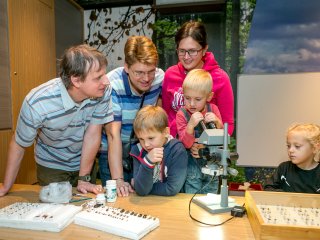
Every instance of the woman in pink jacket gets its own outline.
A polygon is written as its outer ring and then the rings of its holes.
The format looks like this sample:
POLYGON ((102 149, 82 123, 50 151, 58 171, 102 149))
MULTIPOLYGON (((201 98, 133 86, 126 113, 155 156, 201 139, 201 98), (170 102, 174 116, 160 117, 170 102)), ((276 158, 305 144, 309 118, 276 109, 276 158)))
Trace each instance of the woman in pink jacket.
POLYGON ((219 108, 223 123, 228 123, 228 131, 231 136, 234 129, 234 99, 233 92, 229 77, 225 71, 221 69, 214 57, 213 52, 207 52, 208 47, 206 30, 203 24, 199 22, 191 21, 183 24, 176 34, 175 39, 177 49, 177 53, 179 61, 176 65, 169 67, 165 73, 162 89, 162 106, 168 114, 171 135, 176 136, 177 131, 175 121, 177 111, 184 105, 182 88, 182 84, 188 72, 194 69, 203 69, 207 71, 211 74, 214 83, 212 91, 215 93, 211 101, 214 104, 219 108))

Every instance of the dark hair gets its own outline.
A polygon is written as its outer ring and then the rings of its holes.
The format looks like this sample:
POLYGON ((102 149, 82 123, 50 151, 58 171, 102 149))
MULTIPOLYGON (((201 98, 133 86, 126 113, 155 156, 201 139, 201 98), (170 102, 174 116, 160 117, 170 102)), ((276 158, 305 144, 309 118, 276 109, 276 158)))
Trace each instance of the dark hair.
POLYGON ((175 41, 177 49, 179 46, 180 41, 185 38, 190 37, 194 39, 196 41, 204 48, 208 45, 207 42, 207 34, 204 26, 201 22, 193 21, 188 21, 190 22, 185 22, 177 32, 175 36, 175 41))
POLYGON ((72 85, 71 76, 81 77, 80 78, 83 82, 91 69, 97 63, 99 68, 98 67, 99 72, 102 68, 107 68, 107 59, 100 51, 85 44, 80 45, 71 47, 65 51, 60 63, 60 69, 59 74, 64 84, 67 89, 72 85))

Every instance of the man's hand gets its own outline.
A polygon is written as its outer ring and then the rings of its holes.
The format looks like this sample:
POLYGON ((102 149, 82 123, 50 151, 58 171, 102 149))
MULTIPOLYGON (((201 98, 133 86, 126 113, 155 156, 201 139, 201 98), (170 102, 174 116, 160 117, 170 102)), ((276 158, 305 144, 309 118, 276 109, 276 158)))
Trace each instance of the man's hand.
POLYGON ((0 184, 0 197, 4 196, 8 193, 9 189, 5 188, 3 184, 0 184))
POLYGON ((89 182, 85 182, 85 181, 78 180, 78 183, 77 190, 82 193, 85 194, 89 192, 96 194, 102 193, 103 191, 103 187, 100 185, 96 185, 89 182))
POLYGON ((121 178, 120 178, 116 180, 117 190, 117 195, 120 197, 124 197, 129 196, 129 193, 133 193, 134 191, 132 187, 128 182, 123 182, 125 181, 121 178))

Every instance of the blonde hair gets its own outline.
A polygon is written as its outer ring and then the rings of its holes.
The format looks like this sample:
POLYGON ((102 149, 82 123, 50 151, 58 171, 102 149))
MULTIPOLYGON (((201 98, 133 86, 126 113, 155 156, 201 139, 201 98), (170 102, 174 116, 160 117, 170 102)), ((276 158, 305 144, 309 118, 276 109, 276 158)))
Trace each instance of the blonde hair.
POLYGON ((206 94, 206 95, 212 93, 213 82, 210 73, 205 70, 201 69, 192 69, 187 75, 184 81, 182 86, 184 92, 188 90, 192 90, 200 92, 206 94))
POLYGON ((168 118, 166 112, 161 108, 162 107, 149 105, 144 107, 139 110, 134 121, 133 126, 135 133, 138 133, 144 131, 154 131, 163 132, 168 126, 168 118))
POLYGON ((126 42, 124 49, 125 58, 125 62, 129 67, 138 62, 147 65, 154 65, 156 66, 158 62, 158 55, 156 47, 152 41, 152 40, 144 36, 130 36, 126 42))
POLYGON ((320 159, 320 126, 315 124, 309 123, 303 124, 305 123, 294 123, 288 128, 287 133, 287 137, 288 135, 288 134, 293 132, 297 132, 301 133, 306 140, 316 149, 318 150, 316 156, 315 161, 319 161, 320 159))

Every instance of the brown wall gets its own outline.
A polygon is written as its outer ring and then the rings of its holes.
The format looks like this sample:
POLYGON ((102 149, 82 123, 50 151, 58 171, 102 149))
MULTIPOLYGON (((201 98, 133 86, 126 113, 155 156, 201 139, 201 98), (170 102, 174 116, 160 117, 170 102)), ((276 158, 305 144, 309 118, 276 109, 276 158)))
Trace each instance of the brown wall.
MULTIPOLYGON (((0 131, 0 182, 3 182, 6 163, 7 159, 8 145, 15 128, 21 105, 26 94, 33 88, 55 77, 56 76, 55 36, 54 0, 8 0, 8 4, 7 9, 0 9, 0 11, 7 11, 8 15, 9 50, 10 66, 7 66, 10 70, 11 91, 12 99, 12 129, 0 131)), ((26 151, 16 182, 17 183, 32 183, 36 182, 35 167, 35 163, 33 153, 33 147, 29 147, 26 151)))
POLYGON ((7 1, 0 1, 0 55, 1 53, 0 62, 0 102, 0 129, 2 130, 6 129, 10 129, 12 125, 11 104, 11 89, 9 73, 9 59, 8 36, 8 23, 7 12, 4 10, 7 9, 7 1))

